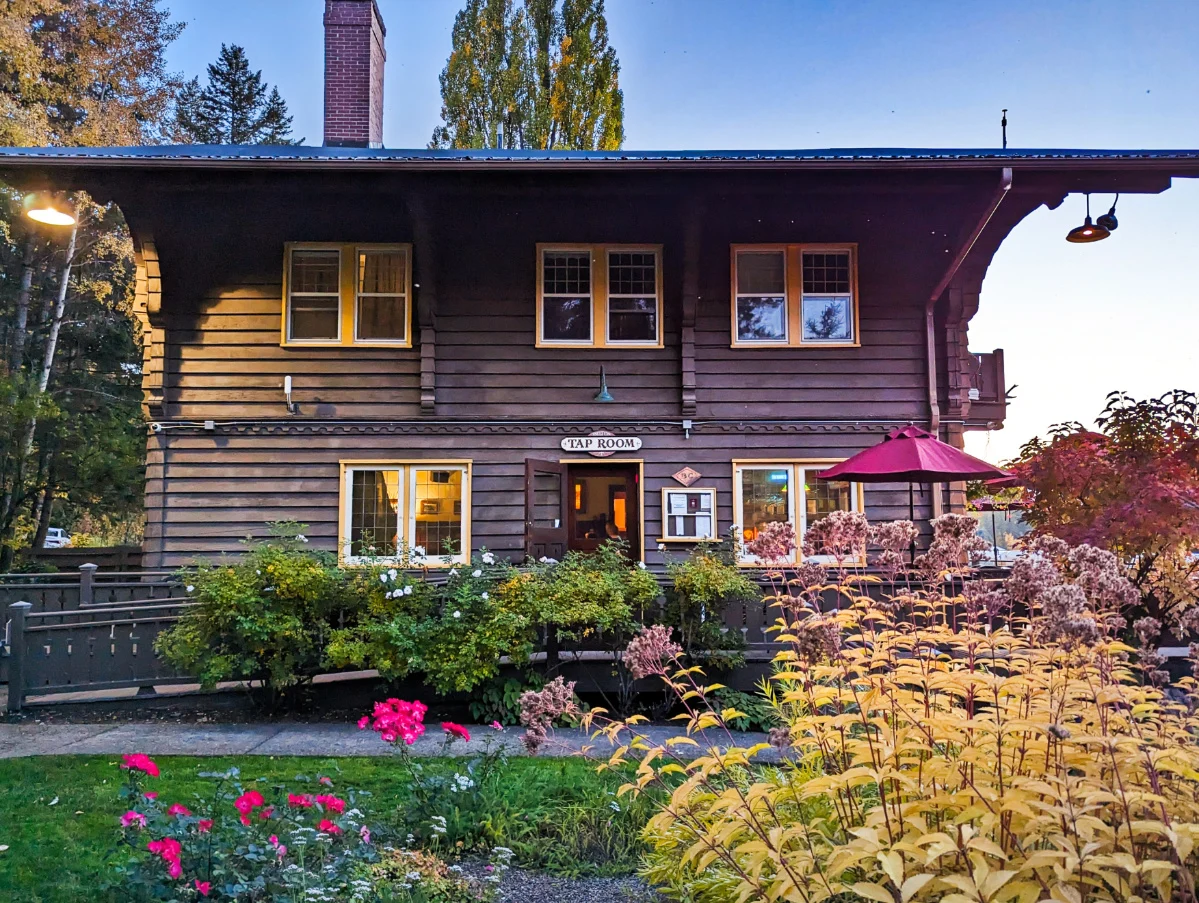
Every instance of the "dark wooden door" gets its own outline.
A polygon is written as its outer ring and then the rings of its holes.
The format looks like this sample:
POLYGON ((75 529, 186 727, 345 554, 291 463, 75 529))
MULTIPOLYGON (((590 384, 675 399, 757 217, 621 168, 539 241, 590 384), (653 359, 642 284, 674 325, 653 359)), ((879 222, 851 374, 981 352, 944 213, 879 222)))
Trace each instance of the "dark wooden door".
POLYGON ((530 458, 525 461, 525 548, 527 559, 535 561, 543 557, 561 560, 567 551, 567 525, 566 521, 567 483, 567 468, 563 464, 530 458))

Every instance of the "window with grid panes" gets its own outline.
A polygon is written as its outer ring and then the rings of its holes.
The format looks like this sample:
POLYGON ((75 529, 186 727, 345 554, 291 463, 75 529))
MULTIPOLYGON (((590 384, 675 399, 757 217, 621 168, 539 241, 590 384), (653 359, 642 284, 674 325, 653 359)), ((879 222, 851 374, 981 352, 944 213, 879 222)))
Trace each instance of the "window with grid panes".
MULTIPOLYGON (((802 547, 803 535, 809 526, 837 510, 848 511, 861 510, 860 484, 822 479, 819 474, 830 464, 818 465, 788 462, 761 463, 745 462, 734 464, 734 509, 744 544, 753 541, 767 524, 774 522, 788 523, 795 528, 797 547, 802 547)), ((743 549, 742 564, 761 564, 754 557, 743 549)), ((822 561, 824 556, 805 556, 809 560, 822 561)))
POLYGON ((347 563, 401 562, 416 565, 433 565, 447 560, 462 562, 468 558, 469 469, 466 465, 431 463, 387 465, 346 465, 344 471, 341 553, 347 563))
POLYGON ((337 244, 322 245, 290 244, 286 252, 283 343, 288 344, 384 344, 410 346, 411 292, 410 247, 406 245, 371 245, 337 244))
POLYGON ((661 343, 660 250, 656 247, 633 247, 606 245, 589 245, 574 247, 538 246, 538 344, 598 347, 629 345, 657 345, 661 343))
POLYGON ((643 342, 656 343, 658 338, 657 271, 657 255, 652 251, 610 251, 608 255, 608 324, 607 339, 609 343, 622 342, 643 342))
POLYGON ((732 257, 733 274, 732 345, 773 345, 857 345, 856 249, 852 246, 833 247, 789 244, 785 245, 734 245, 732 257))

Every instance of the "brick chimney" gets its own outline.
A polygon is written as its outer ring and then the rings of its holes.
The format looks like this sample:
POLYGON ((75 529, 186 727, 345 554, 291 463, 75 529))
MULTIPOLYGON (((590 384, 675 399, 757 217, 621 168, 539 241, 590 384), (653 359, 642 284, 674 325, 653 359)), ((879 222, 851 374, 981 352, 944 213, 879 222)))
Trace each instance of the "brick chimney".
POLYGON ((324 142, 325 146, 363 147, 382 147, 382 137, 385 48, 385 28, 375 0, 326 0, 324 20, 325 32, 325 75, 324 142))

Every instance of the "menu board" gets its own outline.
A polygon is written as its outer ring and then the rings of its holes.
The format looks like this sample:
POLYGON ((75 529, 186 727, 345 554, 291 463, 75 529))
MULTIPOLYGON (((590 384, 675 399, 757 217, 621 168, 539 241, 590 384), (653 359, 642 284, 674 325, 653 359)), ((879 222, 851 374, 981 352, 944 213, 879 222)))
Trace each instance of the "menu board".
POLYGON ((714 540, 717 535, 716 512, 716 490, 701 488, 664 488, 662 505, 663 541, 694 541, 714 540))

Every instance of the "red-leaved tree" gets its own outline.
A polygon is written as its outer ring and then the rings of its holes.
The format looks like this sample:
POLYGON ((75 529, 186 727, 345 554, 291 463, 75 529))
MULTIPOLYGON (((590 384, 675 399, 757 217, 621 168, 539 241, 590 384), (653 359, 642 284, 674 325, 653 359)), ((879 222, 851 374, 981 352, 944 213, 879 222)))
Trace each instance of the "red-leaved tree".
POLYGON ((1025 445, 1012 468, 1032 494, 1026 520, 1038 534, 1052 534, 1072 544, 1086 543, 1114 551, 1125 561, 1146 605, 1146 613, 1172 623, 1199 600, 1199 461, 1199 398, 1192 392, 1176 390, 1156 399, 1137 400, 1122 392, 1111 393, 1093 431, 1077 423, 1054 426, 1047 441, 1036 437, 1025 445))

